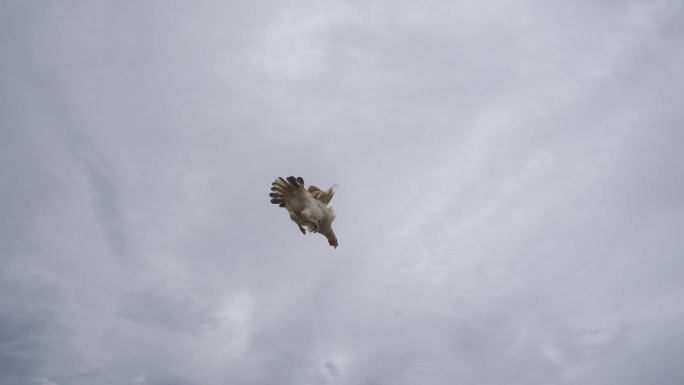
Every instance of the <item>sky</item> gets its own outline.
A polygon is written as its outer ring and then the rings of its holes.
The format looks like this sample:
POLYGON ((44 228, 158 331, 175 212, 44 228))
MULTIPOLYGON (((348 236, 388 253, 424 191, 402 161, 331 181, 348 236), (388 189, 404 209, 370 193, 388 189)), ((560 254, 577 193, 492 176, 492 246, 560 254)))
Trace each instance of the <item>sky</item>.
POLYGON ((684 347, 684 136, 681 92, 684 87, 684 2, 675 0, 577 1, 329 1, 60 1, 0 3, 0 385, 129 385, 450 384, 674 385, 682 382, 684 347), (302 235, 285 210, 269 203, 270 183, 291 174, 323 188, 338 184, 335 197, 337 250, 318 234, 302 235))

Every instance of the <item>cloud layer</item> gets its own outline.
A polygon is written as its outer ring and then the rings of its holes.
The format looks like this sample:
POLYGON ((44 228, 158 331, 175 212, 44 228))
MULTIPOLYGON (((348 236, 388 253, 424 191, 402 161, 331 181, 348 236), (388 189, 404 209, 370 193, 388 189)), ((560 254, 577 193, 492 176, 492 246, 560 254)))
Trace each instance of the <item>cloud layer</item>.
POLYGON ((206 2, 1 3, 0 21, 0 214, 0 384, 470 384, 672 384, 682 377, 684 290, 680 273, 684 268, 684 167, 681 101, 684 31, 680 1, 471 3, 434 0, 426 2, 206 2), (318 186, 340 185, 335 196, 337 251, 319 235, 302 236, 283 210, 268 203, 268 187, 276 176, 298 175, 318 186))

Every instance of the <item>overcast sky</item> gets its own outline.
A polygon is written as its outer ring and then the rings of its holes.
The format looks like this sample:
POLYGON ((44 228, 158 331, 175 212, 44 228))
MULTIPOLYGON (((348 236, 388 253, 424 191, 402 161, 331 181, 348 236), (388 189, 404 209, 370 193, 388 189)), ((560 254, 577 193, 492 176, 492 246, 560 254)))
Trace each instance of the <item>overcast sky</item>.
POLYGON ((684 105, 684 5, 681 0, 571 1, 211 1, 7 1, 0 3, 0 385, 149 385, 298 384, 426 385, 483 384, 674 385, 684 379, 684 105), (321 235, 302 235, 284 210, 269 203, 270 183, 277 177, 291 174, 324 188, 339 183, 333 202, 339 248, 333 250, 321 235))

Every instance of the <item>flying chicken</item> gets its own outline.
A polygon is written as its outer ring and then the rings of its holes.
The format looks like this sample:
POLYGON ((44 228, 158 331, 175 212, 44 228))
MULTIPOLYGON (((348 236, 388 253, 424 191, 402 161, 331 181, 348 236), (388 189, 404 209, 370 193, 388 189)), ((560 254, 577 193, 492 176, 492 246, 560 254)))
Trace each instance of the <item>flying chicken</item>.
POLYGON ((272 198, 270 202, 278 205, 287 209, 290 215, 290 219, 296 223, 302 234, 306 234, 305 226, 310 233, 319 233, 325 236, 328 240, 330 246, 337 248, 338 242, 332 227, 332 223, 335 219, 334 211, 328 205, 334 194, 333 186, 326 191, 324 191, 315 186, 310 185, 307 190, 304 186, 304 180, 300 177, 289 176, 285 179, 278 177, 272 184, 270 196, 272 198))

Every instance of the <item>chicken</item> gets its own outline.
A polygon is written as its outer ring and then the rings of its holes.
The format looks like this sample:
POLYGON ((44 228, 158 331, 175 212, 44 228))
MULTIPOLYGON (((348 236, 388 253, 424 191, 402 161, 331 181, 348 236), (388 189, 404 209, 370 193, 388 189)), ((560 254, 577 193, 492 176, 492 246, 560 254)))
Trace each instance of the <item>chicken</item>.
POLYGON ((270 196, 272 198, 270 202, 278 205, 287 209, 290 215, 290 219, 296 223, 303 234, 306 234, 304 227, 306 227, 310 233, 320 233, 326 237, 330 245, 337 249, 338 243, 335 233, 332 228, 332 223, 335 219, 334 211, 328 205, 334 194, 333 186, 326 191, 324 191, 312 185, 306 189, 304 187, 304 180, 300 177, 289 176, 285 179, 278 177, 272 184, 270 196))

